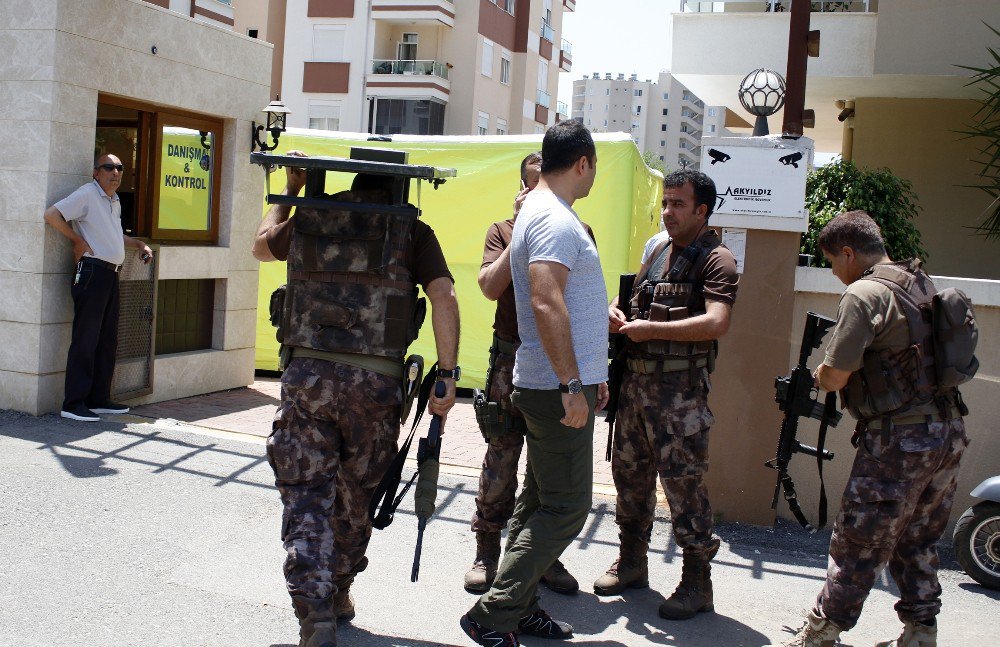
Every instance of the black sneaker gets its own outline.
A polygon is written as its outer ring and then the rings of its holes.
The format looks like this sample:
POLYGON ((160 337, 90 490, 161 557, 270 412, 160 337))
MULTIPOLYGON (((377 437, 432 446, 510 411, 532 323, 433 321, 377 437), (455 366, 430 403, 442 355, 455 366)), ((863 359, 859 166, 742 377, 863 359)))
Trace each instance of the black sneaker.
POLYGON ((122 414, 130 412, 130 408, 126 405, 114 402, 109 400, 99 405, 90 407, 94 413, 102 414, 122 414))
POLYGON ((460 625, 467 635, 478 644, 488 647, 517 647, 520 645, 517 636, 514 632, 509 632, 501 633, 484 627, 474 620, 468 614, 464 614, 460 620, 460 625))
POLYGON ((572 626, 566 623, 557 621, 551 618, 548 613, 540 609, 530 615, 522 618, 519 622, 517 633, 548 639, 567 639, 572 637, 573 631, 572 626))
POLYGON ((93 422, 100 421, 99 416, 93 411, 82 405, 78 405, 69 409, 64 409, 60 411, 60 416, 64 418, 80 421, 93 422))

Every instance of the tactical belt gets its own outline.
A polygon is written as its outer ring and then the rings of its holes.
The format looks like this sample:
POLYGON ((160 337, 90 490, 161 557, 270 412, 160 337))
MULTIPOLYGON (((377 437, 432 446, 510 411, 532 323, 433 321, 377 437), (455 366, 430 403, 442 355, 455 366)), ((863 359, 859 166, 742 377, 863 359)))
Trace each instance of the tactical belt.
MULTIPOLYGON (((947 412, 947 417, 942 417, 939 411, 935 411, 926 413, 915 413, 896 416, 892 416, 888 418, 893 426, 900 425, 936 422, 940 422, 961 417, 961 413, 957 407, 953 406, 949 406, 947 412)), ((867 422, 867 429, 872 430, 881 430, 884 422, 885 417, 878 417, 867 422)))
MULTIPOLYGON (((627 367, 631 372, 639 374, 653 374, 663 372, 672 372, 688 370, 692 367, 692 361, 685 359, 653 360, 645 360, 631 357, 627 359, 627 367)), ((707 367, 708 363, 707 358, 699 358, 693 362, 695 368, 702 368, 707 367)))
POLYGON ((289 280, 332 283, 345 283, 408 290, 414 287, 412 283, 352 272, 314 272, 293 270, 288 273, 289 280))
POLYGON ((319 359, 343 364, 371 371, 392 378, 403 379, 403 364, 401 360, 387 357, 328 351, 298 347, 291 347, 291 358, 304 358, 319 359))
POLYGON ((493 342, 496 348, 498 354, 513 357, 515 356, 516 350, 519 345, 519 342, 513 342, 504 340, 495 334, 493 337, 493 342))

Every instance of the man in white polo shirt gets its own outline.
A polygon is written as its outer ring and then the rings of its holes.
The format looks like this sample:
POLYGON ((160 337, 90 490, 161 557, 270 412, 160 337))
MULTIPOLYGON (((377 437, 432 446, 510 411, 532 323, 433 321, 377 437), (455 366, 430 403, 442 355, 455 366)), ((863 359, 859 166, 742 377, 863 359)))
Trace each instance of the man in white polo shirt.
POLYGON ((101 155, 95 161, 93 173, 94 181, 83 186, 45 211, 44 218, 47 223, 71 241, 76 264, 71 289, 74 305, 72 339, 67 358, 64 399, 61 412, 62 417, 84 421, 99 421, 98 413, 126 413, 129 407, 110 401, 111 383, 114 371, 118 329, 119 297, 118 270, 125 259, 125 246, 140 250, 143 262, 147 264, 152 261, 152 251, 143 241, 124 235, 121 224, 121 206, 116 191, 120 184, 124 168, 120 159, 113 155, 101 155))

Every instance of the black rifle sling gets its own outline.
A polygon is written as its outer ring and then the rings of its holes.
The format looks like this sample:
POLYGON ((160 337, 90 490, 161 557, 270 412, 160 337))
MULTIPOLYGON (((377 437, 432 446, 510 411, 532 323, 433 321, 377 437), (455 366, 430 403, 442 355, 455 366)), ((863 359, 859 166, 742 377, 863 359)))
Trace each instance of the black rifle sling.
POLYGON ((814 529, 804 515, 798 502, 793 481, 787 471, 780 471, 779 476, 784 492, 784 497, 789 508, 796 520, 808 531, 813 532, 814 529))
POLYGON ((830 415, 836 411, 837 397, 836 392, 827 392, 824 404, 824 415, 819 428, 817 443, 817 464, 820 483, 820 491, 817 528, 821 529, 826 526, 827 518, 827 509, 828 505, 823 474, 823 455, 827 431, 829 426, 830 415))
POLYGON ((394 457, 392 462, 373 493, 369 506, 369 517, 374 528, 382 530, 392 523, 394 512, 416 477, 417 472, 397 496, 397 491, 402 478, 402 471, 416 430, 428 403, 431 391, 437 379, 437 363, 435 363, 425 376, 419 390, 416 410, 410 433, 394 457))

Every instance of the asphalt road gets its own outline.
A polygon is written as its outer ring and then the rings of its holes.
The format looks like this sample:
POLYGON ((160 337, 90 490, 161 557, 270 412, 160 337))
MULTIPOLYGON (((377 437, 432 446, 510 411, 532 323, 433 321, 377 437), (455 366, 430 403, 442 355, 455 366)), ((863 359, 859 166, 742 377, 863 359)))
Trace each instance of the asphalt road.
MULTIPOLYGON (((260 440, 215 434, 164 421, 144 425, 123 417, 91 424, 0 411, 0 493, 4 504, 0 522, 0 646, 246 646, 295 647, 298 629, 281 576, 280 507, 260 440)), ((809 536, 786 524, 774 529, 725 524, 718 529, 724 543, 713 568, 717 611, 683 623, 659 620, 655 609, 679 579, 680 559, 664 520, 656 521, 651 559, 652 588, 606 599, 593 596, 589 585, 613 561, 617 549, 612 500, 598 498, 582 535, 564 554, 564 562, 583 584, 580 595, 565 598, 543 589, 542 604, 552 615, 575 625, 574 645, 761 646, 784 639, 813 601, 825 574, 828 535, 809 536)), ((441 485, 438 511, 427 529, 419 583, 409 581, 416 527, 409 496, 389 529, 376 532, 369 551, 372 564, 355 584, 358 618, 339 632, 341 646, 392 646, 471 645, 458 626, 458 619, 475 600, 460 587, 474 553, 474 536, 468 529, 475 493, 474 479, 444 476, 441 485)), ((1000 593, 981 588, 961 572, 948 552, 943 555, 944 610, 940 620, 940 645, 987 645, 1000 643, 1000 593)), ((884 575, 870 597, 860 624, 842 638, 845 645, 866 645, 898 635, 892 583, 884 575)), ((552 642, 526 639, 528 645, 552 642)))

